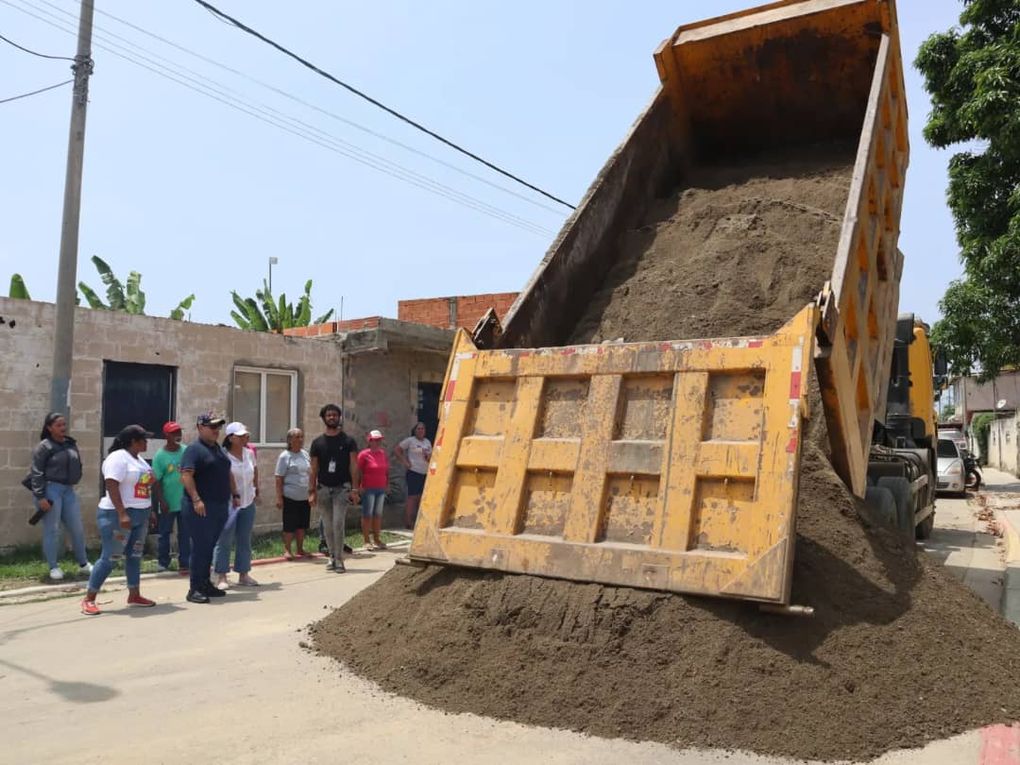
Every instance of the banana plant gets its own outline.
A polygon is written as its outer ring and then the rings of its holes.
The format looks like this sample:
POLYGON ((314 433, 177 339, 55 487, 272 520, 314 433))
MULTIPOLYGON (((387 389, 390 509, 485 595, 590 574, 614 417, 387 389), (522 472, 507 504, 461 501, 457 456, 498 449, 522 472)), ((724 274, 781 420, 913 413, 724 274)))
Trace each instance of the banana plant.
MULTIPOLYGON (((91 309, 119 311, 134 315, 145 315, 146 296, 141 287, 141 274, 133 270, 129 274, 126 283, 122 283, 115 275, 109 265, 98 256, 94 255, 91 259, 106 287, 106 304, 85 282, 79 282, 78 287, 91 309)), ((186 312, 195 300, 195 295, 191 294, 180 302, 169 314, 169 318, 176 320, 183 320, 186 312)))
MULTIPOLYGON (((286 329, 311 325, 311 290, 313 282, 310 278, 305 284, 304 293, 298 302, 296 310, 293 303, 288 302, 284 293, 275 299, 264 279, 262 289, 257 290, 254 297, 243 298, 235 291, 231 292, 235 310, 231 310, 231 317, 240 328, 258 331, 282 333, 286 329)), ((315 320, 315 324, 323 323, 329 320, 333 313, 331 309, 315 320)))
POLYGON ((9 298, 31 300, 31 298, 21 274, 16 273, 11 276, 9 291, 9 298))

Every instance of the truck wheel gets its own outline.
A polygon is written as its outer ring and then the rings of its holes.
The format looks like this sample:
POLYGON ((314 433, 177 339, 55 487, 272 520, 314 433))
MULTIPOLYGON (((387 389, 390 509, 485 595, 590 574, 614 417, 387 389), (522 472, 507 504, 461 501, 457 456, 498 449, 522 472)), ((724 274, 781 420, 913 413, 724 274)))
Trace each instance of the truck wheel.
POLYGON ((896 501, 891 492, 884 487, 870 486, 866 488, 865 504, 871 517, 871 521, 876 525, 881 525, 891 528, 895 527, 897 512, 896 501))
POLYGON ((914 504, 910 481, 904 477, 884 476, 878 479, 877 487, 887 489, 892 495, 896 504, 894 528, 913 539, 914 525, 914 504))
POLYGON ((915 530, 916 538, 920 540, 925 540, 930 538, 934 527, 934 522, 935 514, 933 510, 928 516, 917 525, 915 530))

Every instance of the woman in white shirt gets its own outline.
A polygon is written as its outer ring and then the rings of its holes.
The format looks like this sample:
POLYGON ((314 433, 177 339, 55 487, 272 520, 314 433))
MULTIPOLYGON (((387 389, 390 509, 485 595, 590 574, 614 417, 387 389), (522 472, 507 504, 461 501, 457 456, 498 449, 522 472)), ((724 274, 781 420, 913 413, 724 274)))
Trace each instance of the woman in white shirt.
POLYGON ((147 450, 147 439, 153 435, 138 425, 129 425, 117 435, 102 466, 102 471, 106 492, 98 504, 97 523, 102 542, 101 554, 90 575, 87 592, 81 604, 82 614, 98 615, 100 611, 95 601, 100 588, 112 570, 116 560, 123 560, 129 592, 127 602, 131 606, 152 607, 156 602, 141 596, 139 589, 142 557, 149 521, 151 502, 150 495, 154 477, 150 466, 139 455, 147 450))
POLYGON ((230 566, 230 550, 235 543, 234 569, 239 575, 238 584, 242 586, 258 586, 258 582, 250 576, 252 553, 251 541, 256 511, 256 501, 258 497, 258 470, 255 455, 248 445, 250 434, 242 422, 232 422, 226 426, 223 446, 229 457, 236 488, 240 496, 235 505, 230 510, 230 515, 215 547, 213 560, 216 577, 215 587, 222 590, 229 587, 227 576, 230 566))
POLYGON ((407 490, 405 513, 405 524, 407 529, 413 529, 416 520, 432 450, 432 445, 426 437, 426 427, 423 422, 418 422, 413 429, 411 435, 400 442, 395 449, 395 454, 399 462, 404 465, 407 490))

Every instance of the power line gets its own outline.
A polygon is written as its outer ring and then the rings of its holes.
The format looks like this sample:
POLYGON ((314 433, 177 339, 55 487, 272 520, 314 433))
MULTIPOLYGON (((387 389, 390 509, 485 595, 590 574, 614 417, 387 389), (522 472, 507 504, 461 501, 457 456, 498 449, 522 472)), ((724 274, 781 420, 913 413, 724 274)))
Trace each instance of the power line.
POLYGON ((297 61, 314 72, 331 81, 386 112, 453 149, 528 188, 548 198, 573 210, 575 206, 530 183, 448 139, 345 82, 229 15, 204 0, 194 0, 199 5, 228 21, 237 27, 297 61))
POLYGON ((6 103, 29 97, 35 95, 58 88, 73 82, 73 78, 68 80, 52 85, 36 90, 0 100, 0 104, 6 103))
POLYGON ((17 43, 2 35, 0 35, 0 39, 18 49, 35 56, 46 59, 57 60, 63 60, 72 62, 76 61, 73 57, 59 56, 45 54, 32 50, 17 43))
MULTIPOLYGON (((269 90, 305 107, 313 110, 369 135, 436 163, 453 171, 489 186, 551 213, 560 214, 560 211, 473 173, 428 153, 415 148, 303 99, 291 93, 217 60, 195 51, 143 28, 111 13, 96 9, 97 13, 189 55, 217 67, 269 90)), ((231 26, 228 22, 210 12, 211 16, 221 23, 231 26)), ((67 13, 46 0, 41 0, 44 4, 67 13)), ((107 33, 124 40, 125 39, 107 30, 107 33)))
MULTIPOLYGON (((106 40, 106 44, 94 42, 95 46, 150 72, 210 98, 254 118, 397 179, 504 222, 545 237, 553 232, 533 222, 486 203, 360 148, 315 127, 266 106, 253 105, 229 94, 229 88, 222 90, 209 84, 224 86, 157 54, 152 54, 183 70, 196 75, 199 79, 174 71, 164 71, 163 65, 152 59, 106 40), (281 120, 297 123, 299 127, 282 123, 281 120), (141 63, 135 56, 152 65, 141 63)), ((6 0, 0 0, 4 4, 57 29, 74 35, 73 30, 60 24, 69 23, 23 0, 24 4, 56 21, 50 21, 6 0)), ((144 50, 125 38, 109 33, 124 40, 134 47, 144 50)), ((58 8, 65 15, 73 15, 58 8)))

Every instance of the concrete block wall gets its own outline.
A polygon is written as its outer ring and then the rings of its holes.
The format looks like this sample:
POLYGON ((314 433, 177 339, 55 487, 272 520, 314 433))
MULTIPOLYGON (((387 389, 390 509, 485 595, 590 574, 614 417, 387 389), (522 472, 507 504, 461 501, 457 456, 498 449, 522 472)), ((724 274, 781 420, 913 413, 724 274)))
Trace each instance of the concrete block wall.
POLYGON ((493 293, 464 296, 454 296, 398 301, 398 319, 402 321, 415 322, 440 327, 454 329, 460 327, 470 331, 489 308, 494 308, 498 316, 502 321, 519 293, 493 293))
POLYGON ((319 337, 337 334, 339 332, 344 332, 378 328, 382 318, 378 316, 368 317, 310 325, 306 327, 297 327, 283 330, 283 334, 288 336, 303 337, 319 337))
POLYGON ((345 358, 345 428, 358 442, 360 449, 368 445, 365 436, 371 429, 380 429, 384 435, 384 446, 390 454, 390 486, 387 496, 390 503, 400 507, 406 497, 404 471, 392 455, 393 448, 410 433, 417 420, 417 387, 419 382, 442 382, 447 359, 445 355, 432 353, 421 353, 405 349, 392 349, 388 352, 356 354, 345 358))
POLYGON ((1000 470, 1016 475, 1020 475, 1020 411, 1009 417, 1000 417, 991 423, 989 434, 989 447, 988 464, 1000 470))
MULTIPOLYGON (((70 432, 79 441, 85 472, 79 491, 88 535, 95 539, 95 508, 100 492, 102 378, 104 361, 158 364, 177 367, 176 413, 185 428, 186 441, 195 437, 194 418, 201 410, 216 409, 230 417, 233 367, 239 365, 297 370, 298 374, 298 425, 313 434, 319 428, 318 412, 323 403, 341 400, 342 386, 341 350, 337 341, 315 340, 119 313, 79 308, 76 312, 70 432)), ((0 298, 0 416, 0 547, 39 541, 39 530, 25 523, 32 512, 31 496, 21 485, 49 403, 49 382, 52 360, 55 310, 53 304, 0 298)), ((272 473, 280 448, 259 448, 259 462, 263 500, 257 515, 258 528, 279 528, 279 517, 273 502, 272 473)))

